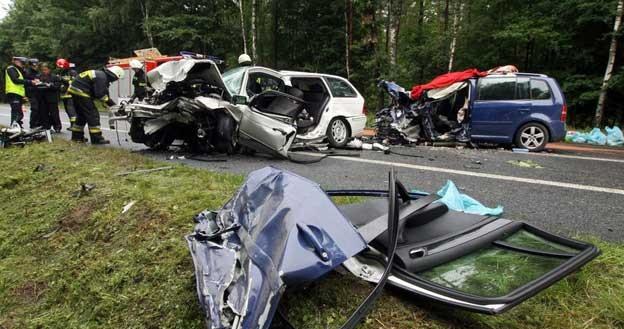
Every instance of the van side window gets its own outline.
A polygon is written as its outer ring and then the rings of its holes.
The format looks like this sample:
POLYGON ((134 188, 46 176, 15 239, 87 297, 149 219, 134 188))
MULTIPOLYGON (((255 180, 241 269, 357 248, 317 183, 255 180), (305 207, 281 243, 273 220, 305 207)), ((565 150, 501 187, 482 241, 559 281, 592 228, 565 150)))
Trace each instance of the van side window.
POLYGON ((512 78, 487 78, 479 79, 478 86, 478 100, 511 100, 515 99, 516 87, 516 78, 514 77, 512 78))
POLYGON ((532 79, 530 83, 531 85, 531 99, 538 100, 543 100, 550 99, 551 97, 551 93, 550 89, 548 85, 545 81, 541 80, 536 80, 532 79))
POLYGON ((331 92, 334 97, 357 97, 357 93, 344 81, 340 79, 332 78, 326 78, 331 92))

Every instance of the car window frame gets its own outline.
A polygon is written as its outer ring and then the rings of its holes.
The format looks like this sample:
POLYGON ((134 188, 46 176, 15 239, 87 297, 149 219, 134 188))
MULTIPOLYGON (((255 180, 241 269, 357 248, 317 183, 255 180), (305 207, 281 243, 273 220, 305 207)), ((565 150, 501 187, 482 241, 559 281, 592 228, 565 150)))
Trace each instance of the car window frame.
POLYGON ((553 90, 550 85, 545 79, 541 79, 531 78, 529 84, 529 96, 532 101, 550 101, 553 99, 554 93, 553 95, 553 90), (536 98, 533 97, 533 89, 531 85, 532 81, 538 81, 543 82, 548 90, 549 94, 549 98, 544 98, 540 99, 536 98))
POLYGON ((243 84, 243 87, 241 88, 248 97, 252 97, 258 94, 250 95, 249 94, 247 90, 248 90, 248 85, 251 80, 250 79, 252 75, 264 75, 275 79, 279 81, 280 81, 280 86, 282 89, 276 91, 285 92, 286 88, 286 82, 281 75, 275 74, 273 74, 264 70, 253 70, 249 69, 251 70, 247 70, 245 80, 243 84))
POLYGON ((334 77, 324 76, 323 79, 325 82, 328 90, 332 98, 341 99, 345 99, 358 98, 359 94, 356 88, 347 80, 343 78, 338 77, 334 77), (353 94, 353 96, 336 96, 331 86, 330 79, 338 80, 339 81, 343 83, 352 90, 353 94))
POLYGON ((513 76, 515 77, 487 77, 478 79, 476 83, 476 101, 479 102, 504 102, 518 100, 516 99, 517 87, 517 77, 513 76), (480 99, 481 95, 481 89, 480 85, 484 80, 495 81, 500 79, 513 79, 514 83, 513 94, 513 98, 511 99, 480 99))

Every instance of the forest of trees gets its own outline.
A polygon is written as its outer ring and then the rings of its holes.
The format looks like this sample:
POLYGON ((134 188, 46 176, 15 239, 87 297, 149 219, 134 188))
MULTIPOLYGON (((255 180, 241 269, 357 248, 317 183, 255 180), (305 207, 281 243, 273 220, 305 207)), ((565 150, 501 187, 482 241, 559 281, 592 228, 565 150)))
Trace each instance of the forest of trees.
POLYGON ((524 72, 544 73, 556 77, 566 94, 569 110, 568 123, 578 127, 592 126, 601 90, 606 90, 604 124, 624 124, 624 46, 622 29, 613 34, 619 0, 313 0, 185 0, 173 1, 151 0, 15 0, 7 16, 0 24, 0 56, 4 64, 14 55, 37 57, 51 62, 58 57, 68 57, 81 68, 102 66, 109 57, 128 57, 134 49, 156 47, 164 54, 177 54, 181 49, 222 57, 229 66, 235 65, 237 56, 246 50, 257 64, 275 68, 325 72, 349 77, 367 99, 368 109, 375 110, 383 101, 374 85, 378 78, 392 79, 407 88, 425 82, 442 73, 474 67, 483 70, 512 63, 524 72), (613 70, 609 83, 602 87, 609 56, 615 50, 613 70))

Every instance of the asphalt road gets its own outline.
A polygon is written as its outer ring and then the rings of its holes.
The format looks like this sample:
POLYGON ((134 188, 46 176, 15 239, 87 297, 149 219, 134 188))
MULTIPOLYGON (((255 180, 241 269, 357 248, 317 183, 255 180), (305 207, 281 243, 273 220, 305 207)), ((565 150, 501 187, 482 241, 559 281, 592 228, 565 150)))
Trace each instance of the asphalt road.
MULTIPOLYGON (((289 170, 317 182, 327 189, 362 188, 377 189, 386 188, 388 171, 391 165, 397 168, 400 180, 409 188, 435 193, 448 180, 453 180, 462 191, 489 206, 502 205, 508 218, 526 221, 555 233, 568 235, 595 236, 612 241, 624 241, 624 153, 616 154, 593 153, 589 151, 579 153, 559 151, 555 153, 521 154, 499 149, 467 149, 420 147, 397 147, 392 150, 405 155, 385 154, 372 151, 344 151, 360 156, 327 158, 318 163, 301 164, 255 156, 239 155, 228 157, 226 162, 207 162, 184 159, 168 160, 175 152, 149 152, 143 145, 131 143, 124 131, 128 129, 121 123, 120 128, 121 145, 117 145, 116 133, 105 129, 105 136, 112 141, 112 146, 133 150, 158 159, 180 162, 196 167, 215 171, 245 174, 255 169, 270 165, 289 170), (544 168, 522 168, 508 162, 516 160, 531 160, 544 168)), ((8 125, 9 121, 9 108, 3 103, 0 107, 0 124, 8 125)), ((298 154, 298 158, 313 159, 316 155, 298 154)), ((66 131, 55 137, 70 138, 66 131)), ((226 158, 219 154, 205 158, 226 158)), ((106 127, 106 119, 101 122, 106 127)))

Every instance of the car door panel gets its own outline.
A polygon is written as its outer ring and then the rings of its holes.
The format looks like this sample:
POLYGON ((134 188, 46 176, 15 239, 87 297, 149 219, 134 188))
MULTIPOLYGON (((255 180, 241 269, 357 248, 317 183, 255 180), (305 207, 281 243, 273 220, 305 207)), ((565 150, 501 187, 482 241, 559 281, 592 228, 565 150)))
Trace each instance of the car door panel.
POLYGON ((243 145, 250 147, 254 146, 258 146, 270 153, 275 153, 287 158, 287 153, 296 135, 296 129, 291 125, 273 118, 261 112, 246 107, 246 111, 243 111, 241 120, 239 124, 239 142, 243 145))
MULTIPOLYGON (((438 203, 434 203, 414 213, 399 213, 400 221, 407 221, 399 235, 404 237, 395 254, 396 265, 389 280, 390 284, 413 293, 453 306, 484 313, 497 314, 505 311, 545 289, 578 269, 599 255, 599 250, 591 244, 556 236, 524 222, 489 216, 472 215, 453 211, 438 203)), ((384 265, 373 260, 381 254, 386 242, 383 238, 378 238, 371 243, 373 247, 368 255, 359 255, 344 265, 353 274, 374 283, 384 265)), ((343 213, 359 227, 365 226, 368 214, 383 216, 384 204, 369 200, 361 205, 341 206, 343 213)), ((340 193, 327 192, 331 195, 359 195, 374 196, 372 191, 361 192, 336 191, 340 193)), ((410 206, 403 206, 402 211, 410 206)))

